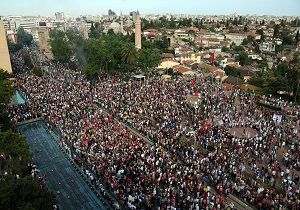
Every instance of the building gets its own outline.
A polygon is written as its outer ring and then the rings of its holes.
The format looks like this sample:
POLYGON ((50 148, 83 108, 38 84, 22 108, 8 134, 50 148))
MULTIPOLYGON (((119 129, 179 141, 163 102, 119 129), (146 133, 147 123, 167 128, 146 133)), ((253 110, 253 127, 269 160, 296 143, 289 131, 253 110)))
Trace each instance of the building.
POLYGON ((187 61, 192 61, 196 63, 201 63, 201 54, 199 53, 185 53, 187 54, 182 54, 176 55, 176 60, 181 61, 179 62, 183 63, 187 61))
POLYGON ((252 33, 227 33, 226 35, 225 33, 226 39, 229 39, 234 42, 237 46, 241 45, 241 44, 245 38, 246 39, 249 35, 250 36, 254 37, 255 40, 257 40, 261 39, 261 35, 252 33))
POLYGON ((132 17, 133 22, 136 22, 137 18, 137 16, 138 12, 134 11, 132 12, 130 12, 130 16, 132 17))
POLYGON ((11 30, 7 30, 6 33, 9 40, 11 40, 15 45, 17 42, 17 33, 11 30))
POLYGON ((179 55, 184 54, 192 53, 194 52, 193 48, 187 45, 183 45, 185 46, 179 46, 181 47, 174 48, 175 55, 179 55))
POLYGON ((169 58, 166 58, 162 60, 160 64, 157 68, 160 69, 166 69, 173 68, 175 66, 179 65, 179 62, 178 62, 174 60, 169 58))
POLYGON ((177 29, 179 30, 175 30, 174 35, 176 39, 184 39, 189 40, 190 38, 189 33, 182 29, 177 29))
POLYGON ((56 12, 55 15, 55 19, 58 20, 64 20, 65 14, 64 16, 64 12, 56 12))
POLYGON ((141 49, 141 21, 139 13, 137 13, 137 16, 135 26, 135 47, 137 50, 141 49))
POLYGON ((265 52, 275 52, 276 43, 271 41, 265 41, 267 42, 262 42, 259 46, 260 51, 265 52))
POLYGON ((183 75, 194 75, 195 73, 191 68, 183 65, 176 65, 178 66, 174 66, 173 69, 174 72, 177 72, 183 75))
POLYGON ((10 73, 12 72, 12 67, 11 65, 7 42, 6 35, 3 22, 0 18, 0 69, 2 69, 10 73))
POLYGON ((52 53, 50 48, 49 39, 50 39, 49 36, 49 29, 45 28, 40 28, 38 31, 39 42, 38 46, 39 44, 39 49, 48 56, 51 57, 52 57, 52 53))
POLYGON ((38 26, 39 22, 38 22, 36 17, 28 16, 9 16, 3 21, 5 24, 5 30, 9 30, 16 31, 21 27, 26 31, 30 33, 32 29, 38 26))
POLYGON ((110 29, 116 34, 123 34, 124 36, 124 32, 122 20, 121 19, 121 24, 120 24, 117 22, 113 22, 108 26, 106 30, 103 30, 107 33, 110 29))

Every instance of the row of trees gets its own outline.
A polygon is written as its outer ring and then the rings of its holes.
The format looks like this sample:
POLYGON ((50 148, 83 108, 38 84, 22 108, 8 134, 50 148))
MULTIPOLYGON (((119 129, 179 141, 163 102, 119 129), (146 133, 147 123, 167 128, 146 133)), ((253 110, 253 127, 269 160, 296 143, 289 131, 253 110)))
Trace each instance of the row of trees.
POLYGON ((55 195, 42 187, 38 179, 32 177, 28 165, 31 161, 31 157, 28 146, 24 137, 21 135, 13 131, 14 127, 9 118, 5 108, 10 101, 14 91, 12 84, 7 78, 10 77, 8 73, 0 69, 0 148, 0 203, 1 209, 18 209, 35 210, 42 209, 51 210, 56 202, 55 195))
POLYGON ((178 20, 174 20, 176 19, 172 17, 173 18, 167 19, 164 15, 157 20, 156 21, 152 20, 142 19, 142 28, 143 30, 150 29, 159 29, 163 28, 172 29, 183 27, 199 26, 200 28, 203 24, 203 20, 201 19, 202 20, 195 19, 197 20, 193 20, 190 18, 182 18, 178 20))
POLYGON ((134 71, 141 71, 148 73, 150 69, 157 66, 161 58, 161 51, 155 47, 153 43, 143 40, 142 45, 142 49, 138 51, 135 48, 133 40, 134 40, 134 34, 125 36, 118 34, 114 34, 111 29, 107 34, 102 33, 94 26, 92 26, 90 36, 90 38, 86 40, 78 31, 71 29, 65 32, 56 30, 50 33, 50 42, 55 61, 56 60, 68 65, 81 68, 90 79, 95 78, 102 73, 111 73, 109 74, 119 73, 127 75, 134 71))

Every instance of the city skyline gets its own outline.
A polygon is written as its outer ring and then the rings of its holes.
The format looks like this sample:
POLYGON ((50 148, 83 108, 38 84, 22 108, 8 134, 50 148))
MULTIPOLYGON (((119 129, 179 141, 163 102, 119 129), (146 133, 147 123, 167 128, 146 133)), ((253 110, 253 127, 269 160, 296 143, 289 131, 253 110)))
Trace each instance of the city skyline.
POLYGON ((38 0, 29 0, 27 1, 15 0, 13 5, 12 3, 7 1, 0 1, 0 7, 5 9, 1 11, 0 16, 15 15, 32 15, 53 16, 57 11, 65 12, 66 15, 75 16, 87 14, 94 15, 107 14, 108 9, 111 9, 117 13, 123 12, 123 14, 130 13, 128 12, 138 10, 143 14, 164 14, 168 13, 177 14, 208 15, 226 15, 236 13, 243 15, 263 15, 286 16, 300 16, 300 0, 285 0, 283 5, 282 0, 255 0, 249 1, 243 0, 239 1, 233 0, 215 0, 213 4, 207 4, 207 1, 201 0, 191 0, 187 1, 175 0, 155 0, 149 1, 127 0, 113 0, 109 1, 93 0, 89 0, 88 2, 81 0, 66 0, 62 1, 58 0, 44 0, 42 3, 38 0))

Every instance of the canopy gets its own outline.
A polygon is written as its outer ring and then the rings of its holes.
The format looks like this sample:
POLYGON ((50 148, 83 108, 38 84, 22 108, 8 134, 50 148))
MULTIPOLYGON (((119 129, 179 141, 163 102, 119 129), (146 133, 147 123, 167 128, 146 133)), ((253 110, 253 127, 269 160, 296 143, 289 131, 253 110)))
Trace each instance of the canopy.
POLYGON ((135 75, 133 76, 134 80, 139 81, 146 79, 145 78, 145 76, 143 75, 135 75))

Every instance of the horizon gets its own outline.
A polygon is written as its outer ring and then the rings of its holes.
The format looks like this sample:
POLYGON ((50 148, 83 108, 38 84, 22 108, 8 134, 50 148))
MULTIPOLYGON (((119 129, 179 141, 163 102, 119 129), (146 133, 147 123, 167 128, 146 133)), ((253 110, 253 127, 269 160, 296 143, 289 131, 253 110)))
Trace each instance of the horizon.
POLYGON ((88 3, 81 0, 66 0, 62 1, 56 0, 44 0, 42 3, 38 0, 26 0, 28 1, 15 0, 13 5, 6 1, 4 2, 0 2, 0 7, 6 9, 0 13, 0 16, 12 16, 16 15, 25 16, 54 16, 54 12, 63 12, 68 16, 92 15, 93 16, 107 14, 109 8, 117 14, 129 14, 129 12, 139 10, 141 14, 157 14, 166 15, 164 14, 183 15, 230 15, 236 13, 240 15, 261 16, 300 16, 300 0, 285 0, 283 5, 281 0, 255 0, 249 1, 241 0, 237 2, 234 0, 215 0, 213 4, 205 4, 206 2, 202 0, 191 0, 183 2, 179 0, 159 0, 145 1, 143 2, 135 0, 110 0, 112 1, 89 0, 88 3), (153 5, 160 5, 154 7, 153 5))

